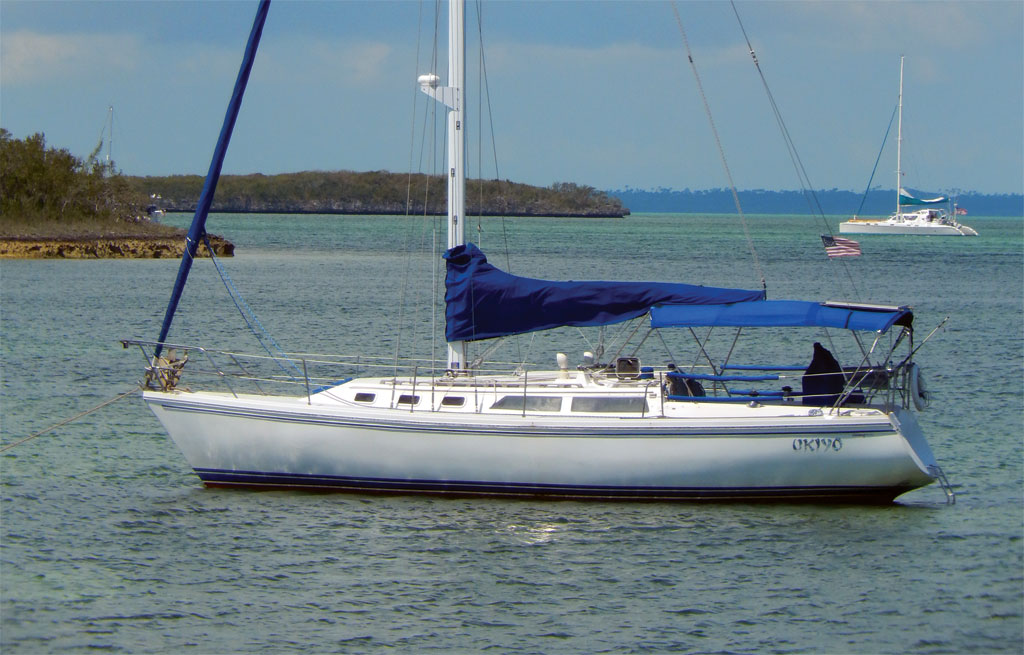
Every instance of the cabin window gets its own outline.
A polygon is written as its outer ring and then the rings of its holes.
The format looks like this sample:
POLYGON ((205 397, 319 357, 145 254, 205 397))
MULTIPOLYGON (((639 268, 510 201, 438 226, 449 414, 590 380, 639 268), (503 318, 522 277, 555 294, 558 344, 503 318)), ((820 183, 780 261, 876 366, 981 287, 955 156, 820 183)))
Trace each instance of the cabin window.
POLYGON ((582 397, 573 397, 571 407, 572 412, 616 413, 643 413, 648 411, 646 398, 639 396, 607 397, 582 397))
POLYGON ((497 400, 491 407, 491 409, 496 409, 526 411, 537 411, 558 412, 561 408, 561 397, 537 396, 508 395, 497 400))
POLYGON ((356 394, 354 399, 356 402, 360 402, 369 403, 375 401, 375 393, 370 393, 361 392, 356 394))
POLYGON ((398 399, 398 404, 415 405, 419 403, 420 397, 417 395, 405 394, 401 394, 398 399))
POLYGON ((462 407, 465 403, 465 398, 460 396, 446 396, 442 398, 441 403, 442 406, 451 407, 462 407))

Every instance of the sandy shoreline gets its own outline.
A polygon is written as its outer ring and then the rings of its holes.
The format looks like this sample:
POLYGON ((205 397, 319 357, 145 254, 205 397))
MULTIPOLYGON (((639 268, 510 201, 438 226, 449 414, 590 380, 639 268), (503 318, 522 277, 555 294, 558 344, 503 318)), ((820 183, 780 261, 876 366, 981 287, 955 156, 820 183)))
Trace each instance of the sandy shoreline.
MULTIPOLYGON (((55 238, 2 236, 0 240, 0 258, 17 259, 90 259, 113 258, 180 258, 184 253, 185 239, 180 237, 112 236, 90 237, 67 237, 55 238)), ((211 236, 210 241, 216 257, 233 257, 234 245, 222 238, 211 236)), ((197 256, 208 257, 205 244, 200 244, 197 256)))

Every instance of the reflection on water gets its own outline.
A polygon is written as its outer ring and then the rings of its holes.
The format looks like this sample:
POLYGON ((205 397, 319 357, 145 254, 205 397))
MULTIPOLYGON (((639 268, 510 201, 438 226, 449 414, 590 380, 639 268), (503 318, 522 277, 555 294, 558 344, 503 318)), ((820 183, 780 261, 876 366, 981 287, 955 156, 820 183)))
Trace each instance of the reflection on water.
POLYGON ((504 529, 518 541, 525 545, 546 543, 555 539, 562 530, 558 525, 550 523, 539 523, 531 525, 520 525, 510 524, 504 529))

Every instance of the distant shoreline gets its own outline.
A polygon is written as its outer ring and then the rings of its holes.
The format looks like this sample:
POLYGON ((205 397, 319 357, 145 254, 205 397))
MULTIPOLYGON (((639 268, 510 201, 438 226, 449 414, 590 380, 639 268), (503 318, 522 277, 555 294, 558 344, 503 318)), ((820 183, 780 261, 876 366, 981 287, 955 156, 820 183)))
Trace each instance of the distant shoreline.
MULTIPOLYGON (((383 171, 358 172, 350 171, 305 171, 300 173, 232 175, 221 175, 209 211, 220 213, 244 213, 441 216, 447 214, 446 181, 442 175, 400 174, 383 171)), ((551 217, 620 217, 630 214, 621 201, 591 187, 572 183, 557 183, 548 187, 539 187, 502 180, 468 180, 464 215, 551 217)), ((193 212, 206 182, 199 175, 173 175, 157 177, 124 177, 137 194, 167 212, 193 212)))
MULTIPOLYGON (((306 171, 301 173, 222 175, 212 205, 212 212, 347 215, 445 215, 445 181, 438 176, 398 174, 385 171, 306 171)), ((500 180, 467 180, 465 216, 552 217, 625 217, 632 213, 736 213, 736 199, 731 189, 676 190, 670 189, 643 190, 631 188, 602 191, 585 185, 562 182, 544 188, 500 180)), ((736 191, 744 213, 806 215, 811 204, 822 214, 840 216, 888 216, 895 208, 896 190, 876 188, 866 193, 836 189, 812 191, 749 189, 736 191)), ((155 177, 125 177, 139 195, 148 198, 165 211, 193 212, 205 181, 200 175, 174 175, 155 177)), ((952 199, 971 216, 1024 216, 1024 197, 1019 193, 983 193, 959 190, 952 199)))
MULTIPOLYGON (((321 215, 344 216, 407 216, 414 218, 426 215, 432 217, 447 216, 442 212, 417 213, 365 210, 354 211, 344 210, 316 209, 249 209, 221 208, 213 207, 209 212, 221 214, 280 215, 321 215)), ((488 217, 533 218, 623 218, 629 214, 628 209, 625 213, 619 212, 577 212, 543 213, 520 212, 516 213, 498 212, 467 213, 468 218, 479 216, 488 217)), ((164 208, 165 213, 171 213, 194 214, 195 209, 164 208)))

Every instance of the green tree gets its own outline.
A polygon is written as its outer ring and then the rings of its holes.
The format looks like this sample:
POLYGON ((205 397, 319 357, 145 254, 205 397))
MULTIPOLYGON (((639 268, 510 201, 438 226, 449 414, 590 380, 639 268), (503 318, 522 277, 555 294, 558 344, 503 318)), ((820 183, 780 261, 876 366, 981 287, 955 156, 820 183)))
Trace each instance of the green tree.
POLYGON ((43 133, 37 133, 20 140, 13 138, 8 130, 0 128, 0 215, 6 221, 32 222, 45 221, 135 222, 141 213, 141 199, 111 162, 103 162, 97 156, 102 146, 102 141, 84 162, 65 149, 47 148, 43 133))

